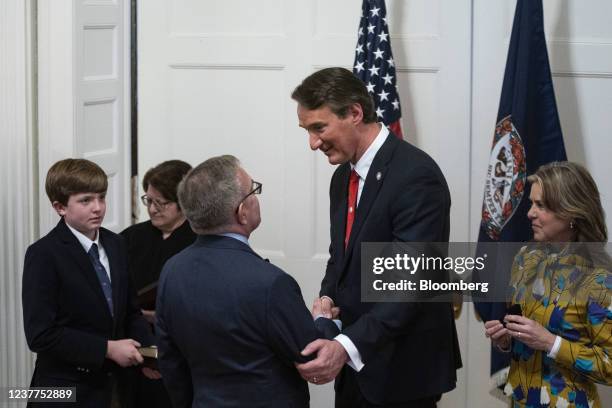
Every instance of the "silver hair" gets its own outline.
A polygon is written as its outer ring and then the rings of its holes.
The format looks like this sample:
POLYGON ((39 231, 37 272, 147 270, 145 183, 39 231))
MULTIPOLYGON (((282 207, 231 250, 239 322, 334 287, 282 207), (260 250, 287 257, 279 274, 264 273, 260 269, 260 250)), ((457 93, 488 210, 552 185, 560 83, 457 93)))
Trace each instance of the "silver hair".
POLYGON ((223 228, 232 224, 236 208, 242 196, 242 190, 238 175, 240 164, 239 160, 231 155, 224 155, 208 159, 190 171, 181 182, 178 187, 178 200, 184 214, 195 232, 201 234, 222 232, 223 228))

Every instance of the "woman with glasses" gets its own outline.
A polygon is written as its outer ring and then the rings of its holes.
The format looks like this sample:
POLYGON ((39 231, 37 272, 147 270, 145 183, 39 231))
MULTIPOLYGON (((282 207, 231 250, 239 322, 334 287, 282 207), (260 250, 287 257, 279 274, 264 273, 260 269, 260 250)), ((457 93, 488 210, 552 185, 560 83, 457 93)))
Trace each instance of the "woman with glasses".
MULTIPOLYGON (((177 197, 177 186, 192 167, 182 160, 170 160, 162 163, 148 170, 143 179, 142 185, 145 193, 141 198, 142 203, 147 209, 150 220, 133 225, 124 230, 121 234, 127 241, 130 276, 138 294, 144 316, 152 325, 155 320, 155 301, 156 287, 164 262, 194 242, 196 237, 180 208, 177 197)), ((135 374, 134 383, 134 407, 171 407, 170 401, 161 380, 150 380, 139 374, 135 374)))

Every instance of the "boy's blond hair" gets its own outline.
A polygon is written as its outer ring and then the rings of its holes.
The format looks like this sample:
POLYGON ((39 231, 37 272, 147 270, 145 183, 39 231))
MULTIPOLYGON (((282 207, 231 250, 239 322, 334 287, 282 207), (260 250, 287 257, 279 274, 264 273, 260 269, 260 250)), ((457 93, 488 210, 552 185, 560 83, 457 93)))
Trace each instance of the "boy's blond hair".
POLYGON ((59 161, 52 165, 47 174, 45 185, 45 189, 51 203, 58 202, 66 206, 70 196, 75 194, 92 192, 95 193, 106 193, 108 186, 108 182, 106 174, 97 164, 85 159, 74 159, 70 158, 59 161))

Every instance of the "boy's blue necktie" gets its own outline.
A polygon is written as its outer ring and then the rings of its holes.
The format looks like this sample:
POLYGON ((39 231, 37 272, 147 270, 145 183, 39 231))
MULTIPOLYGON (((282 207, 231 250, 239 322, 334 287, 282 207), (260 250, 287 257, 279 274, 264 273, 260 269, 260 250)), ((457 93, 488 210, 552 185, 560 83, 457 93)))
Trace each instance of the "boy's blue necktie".
POLYGON ((100 282, 104 295, 108 305, 111 315, 113 315, 112 289, 110 280, 106 270, 100 261, 98 248, 95 242, 91 247, 88 253, 95 270, 98 278, 100 282))

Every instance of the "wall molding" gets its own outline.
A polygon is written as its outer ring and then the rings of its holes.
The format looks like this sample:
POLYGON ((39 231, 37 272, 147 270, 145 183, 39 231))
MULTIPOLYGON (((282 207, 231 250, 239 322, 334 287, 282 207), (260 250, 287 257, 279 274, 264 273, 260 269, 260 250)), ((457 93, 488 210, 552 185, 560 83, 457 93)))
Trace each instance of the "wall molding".
POLYGON ((167 65, 173 69, 190 69, 213 70, 253 70, 276 71, 281 71, 287 68, 283 65, 277 65, 241 64, 214 64, 192 63, 171 63, 167 65))
POLYGON ((202 32, 171 32, 168 36, 169 39, 209 39, 213 40, 230 39, 259 40, 286 40, 287 36, 283 33, 257 33, 249 34, 251 33, 231 32, 212 33, 202 32))
MULTIPOLYGON (((440 67, 436 66, 422 66, 424 67, 412 66, 407 67, 405 66, 396 66, 396 73, 421 73, 436 74, 440 72, 440 67)), ((317 65, 319 64, 313 66, 314 70, 318 70, 326 68, 333 66, 331 65, 317 65)), ((353 67, 351 66, 344 66, 343 68, 347 69, 352 71, 353 67)))
POLYGON ((396 72, 407 73, 422 73, 435 74, 439 73, 440 69, 439 67, 396 67, 396 72))
POLYGON ((29 350, 24 336, 21 302, 21 280, 25 250, 34 238, 34 203, 36 196, 34 181, 36 165, 33 153, 35 134, 32 124, 36 113, 33 102, 34 92, 32 48, 34 44, 32 17, 35 13, 35 2, 31 0, 3 0, 0 4, 0 23, 3 33, 0 37, 0 102, 0 131, 2 135, 3 147, 0 152, 0 182, 3 193, 3 203, 0 207, 0 221, 5 237, 0 244, 0 324, 3 340, 0 344, 0 385, 25 387, 29 384, 33 368, 33 355, 29 350))
POLYGON ((553 77, 576 78, 612 78, 612 72, 581 72, 559 71, 554 71, 553 69, 552 74, 553 77))

